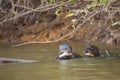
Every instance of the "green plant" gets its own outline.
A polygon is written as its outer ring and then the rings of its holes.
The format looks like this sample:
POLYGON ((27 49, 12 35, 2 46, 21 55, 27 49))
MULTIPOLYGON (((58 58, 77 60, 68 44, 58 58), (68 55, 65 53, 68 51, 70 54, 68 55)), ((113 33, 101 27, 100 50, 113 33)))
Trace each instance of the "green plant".
POLYGON ((87 5, 88 10, 89 8, 94 7, 98 5, 105 6, 108 4, 108 0, 94 0, 94 1, 87 5))
POLYGON ((77 1, 75 0, 69 0, 73 3, 75 3, 77 1))
POLYGON ((55 0, 49 0, 50 4, 56 3, 55 2, 55 0))

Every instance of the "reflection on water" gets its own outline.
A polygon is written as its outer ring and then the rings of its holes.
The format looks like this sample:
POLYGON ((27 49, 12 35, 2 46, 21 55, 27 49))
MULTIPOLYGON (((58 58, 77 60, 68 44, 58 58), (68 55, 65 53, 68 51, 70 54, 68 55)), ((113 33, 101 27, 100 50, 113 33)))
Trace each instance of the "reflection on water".
MULTIPOLYGON (((108 47, 106 48, 112 53, 110 54, 114 57, 102 58, 85 58, 69 60, 61 61, 57 61, 55 60, 57 52, 58 44, 42 44, 38 45, 34 44, 33 45, 29 45, 18 47, 12 48, 4 46, 0 46, 0 57, 13 58, 19 59, 38 60, 38 62, 32 63, 16 63, 0 64, 0 80, 119 80, 120 78, 120 70, 119 65, 120 67, 120 61, 119 57, 115 57, 115 55, 120 53, 120 46, 114 46, 110 47, 109 45, 102 46, 104 45, 98 44, 96 45, 99 45, 101 53, 104 52, 104 48, 108 47)), ((78 54, 83 55, 82 52, 83 48, 85 45, 86 44, 75 43, 71 43, 71 44, 73 47, 74 52, 77 52, 78 54)))

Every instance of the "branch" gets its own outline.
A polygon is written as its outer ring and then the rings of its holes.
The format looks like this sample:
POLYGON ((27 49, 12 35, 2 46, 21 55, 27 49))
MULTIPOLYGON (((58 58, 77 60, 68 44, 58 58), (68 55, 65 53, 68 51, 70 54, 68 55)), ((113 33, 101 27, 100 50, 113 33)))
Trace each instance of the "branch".
POLYGON ((35 9, 31 8, 24 6, 19 5, 15 4, 14 5, 14 6, 22 8, 29 10, 33 10, 35 9))
MULTIPOLYGON (((57 7, 62 6, 69 3, 71 1, 66 1, 68 2, 60 3, 57 5, 54 4, 45 6, 40 8, 38 7, 29 11, 19 14, 16 16, 10 18, 6 20, 1 21, 0 24, 4 23, 4 22, 13 20, 26 15, 34 12, 43 12, 48 10, 53 9, 57 7), (50 8, 50 6, 51 6, 51 7, 50 8), (46 7, 47 7, 47 8, 46 9, 46 7)), ((25 7, 24 6, 24 8, 25 8, 25 7)))

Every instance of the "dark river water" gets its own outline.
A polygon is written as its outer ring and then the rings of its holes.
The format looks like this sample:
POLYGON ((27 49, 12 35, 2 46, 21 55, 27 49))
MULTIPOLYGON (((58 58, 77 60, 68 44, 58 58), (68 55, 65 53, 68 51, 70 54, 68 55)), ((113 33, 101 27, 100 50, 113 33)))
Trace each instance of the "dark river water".
MULTIPOLYGON (((8 63, 0 64, 0 80, 120 80, 120 57, 116 57, 116 55, 120 54, 120 46, 111 45, 99 44, 94 44, 97 45, 100 49, 100 53, 103 54, 105 49, 107 49, 110 53, 112 57, 102 58, 83 58, 70 60, 60 61, 56 61, 56 58, 55 60, 58 51, 58 47, 59 43, 55 43, 53 44, 33 44, 17 47, 13 47, 2 45, 0 45, 0 57, 10 58, 21 59, 32 60, 36 60, 39 62, 27 63, 8 63)), ((87 43, 77 43, 79 42, 71 43, 69 42, 72 47, 73 47, 73 51, 83 56, 83 50, 86 44, 87 43)))

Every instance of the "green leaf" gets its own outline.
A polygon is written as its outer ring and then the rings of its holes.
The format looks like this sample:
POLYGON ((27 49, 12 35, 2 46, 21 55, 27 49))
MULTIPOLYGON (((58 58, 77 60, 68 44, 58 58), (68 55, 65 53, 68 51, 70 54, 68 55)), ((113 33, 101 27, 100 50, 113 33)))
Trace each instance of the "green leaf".
POLYGON ((67 17, 65 18, 75 16, 75 14, 73 13, 69 13, 65 16, 67 17))
POLYGON ((75 0, 69 0, 73 3, 75 3, 77 1, 75 0))
POLYGON ((55 2, 55 0, 49 0, 50 4, 56 3, 55 2))
POLYGON ((94 1, 87 5, 88 10, 89 8, 94 7, 98 5, 101 5, 106 6, 108 4, 108 0, 100 0, 98 3, 98 0, 94 0, 94 1))
POLYGON ((100 4, 104 5, 105 7, 108 3, 108 0, 100 0, 100 4))
POLYGON ((96 0, 91 3, 87 5, 87 7, 88 9, 92 7, 95 7, 98 3, 96 0))

